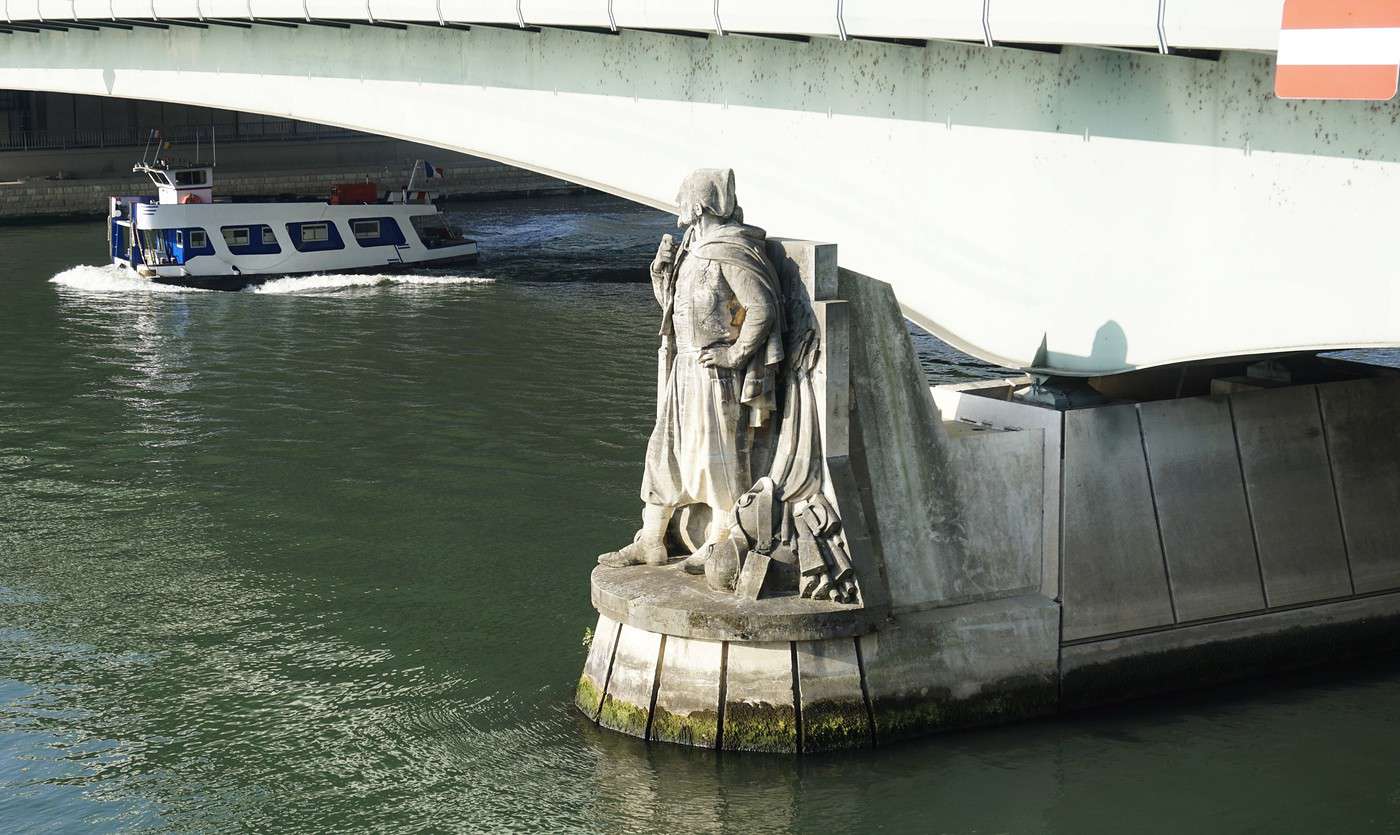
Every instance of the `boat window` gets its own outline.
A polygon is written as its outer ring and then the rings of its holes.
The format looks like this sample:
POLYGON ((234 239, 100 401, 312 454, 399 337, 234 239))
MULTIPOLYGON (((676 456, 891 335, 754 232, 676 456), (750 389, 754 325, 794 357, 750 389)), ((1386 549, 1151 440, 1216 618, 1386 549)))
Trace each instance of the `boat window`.
POLYGON ((175 184, 178 186, 203 186, 206 182, 206 172, 200 168, 196 170, 183 170, 175 172, 175 184))
POLYGON ((368 239, 372 239, 380 237, 380 222, 376 219, 372 220, 355 220, 351 221, 351 226, 355 237, 361 240, 368 239))
POLYGON ((189 237, 189 244, 191 248, 200 249, 204 248, 207 243, 207 238, 206 233, 202 230, 191 230, 189 237))
POLYGON ((184 241, 183 231, 177 229, 175 236, 176 245, 183 247, 184 241))
POLYGON ((331 221, 318 221, 320 222, 289 223, 286 228, 292 244, 298 251, 307 252, 338 250, 344 248, 340 230, 331 221))
POLYGON ((228 226, 221 229, 222 235, 231 253, 237 255, 278 254, 281 249, 271 228, 265 224, 256 226, 228 226))
POLYGON ((417 215, 411 218, 412 225, 426 248, 432 249, 465 244, 469 241, 440 214, 417 215))

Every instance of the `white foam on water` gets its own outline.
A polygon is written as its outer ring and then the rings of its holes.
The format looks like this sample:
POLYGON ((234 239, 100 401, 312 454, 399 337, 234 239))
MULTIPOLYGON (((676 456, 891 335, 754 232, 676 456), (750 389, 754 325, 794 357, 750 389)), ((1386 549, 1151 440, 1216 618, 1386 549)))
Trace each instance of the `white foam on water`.
MULTIPOLYGON (((403 286, 441 286, 492 283, 494 279, 469 276, 325 274, 276 279, 246 288, 247 292, 274 294, 320 293, 359 288, 403 286)), ((136 275, 128 269, 117 265, 79 265, 54 275, 49 282, 88 293, 103 294, 197 293, 212 291, 154 282, 136 275)))
POLYGON ((247 288, 247 292, 270 294, 290 294, 332 291, 347 289, 401 285, 422 286, 439 286, 490 283, 495 279, 466 276, 392 275, 385 274, 325 274, 277 279, 247 288))
POLYGON ((136 275, 126 268, 115 265, 96 266, 80 265, 68 269, 53 276, 49 282, 89 293, 112 294, 210 292, 199 288, 188 288, 154 282, 136 275))

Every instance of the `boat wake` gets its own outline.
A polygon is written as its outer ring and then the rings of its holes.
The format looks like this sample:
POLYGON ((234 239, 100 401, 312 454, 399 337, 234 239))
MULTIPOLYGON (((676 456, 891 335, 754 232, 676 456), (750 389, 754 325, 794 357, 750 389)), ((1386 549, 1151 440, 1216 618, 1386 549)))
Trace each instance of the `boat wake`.
MULTIPOLYGON (((246 288, 245 292, 275 294, 323 293, 364 288, 407 286, 423 287, 491 283, 494 279, 480 277, 447 275, 326 274, 276 279, 246 288)), ((99 266, 79 265, 54 275, 49 282, 85 292, 96 294, 191 293, 212 292, 208 290, 157 283, 134 276, 126 268, 115 265, 99 266)))
POLYGON ((349 289, 400 286, 437 286, 492 283, 495 279, 467 276, 396 274, 319 274, 315 275, 276 279, 246 288, 245 292, 268 294, 292 294, 314 292, 319 293, 349 289))
POLYGON ((115 265, 97 266, 79 265, 54 275, 49 282, 88 293, 111 294, 211 292, 196 288, 186 288, 152 282, 135 276, 125 268, 115 265))

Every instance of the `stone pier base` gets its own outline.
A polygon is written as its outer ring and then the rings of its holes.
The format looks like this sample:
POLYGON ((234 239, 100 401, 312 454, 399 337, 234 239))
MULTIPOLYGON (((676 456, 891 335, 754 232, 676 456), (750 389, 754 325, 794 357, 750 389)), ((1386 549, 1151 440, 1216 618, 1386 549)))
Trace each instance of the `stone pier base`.
POLYGON ((928 389, 891 290, 877 281, 835 268, 835 253, 823 245, 775 242, 774 262, 806 279, 825 338, 819 377, 830 500, 839 510, 860 587, 858 606, 780 596, 755 600, 715 593, 674 566, 593 570, 591 599, 601 618, 578 690, 577 705, 599 725, 646 739, 728 750, 805 753, 877 745, 938 730, 995 723, 1207 684, 1400 646, 1400 375, 1395 369, 1304 356, 1205 363, 1090 380, 1037 382, 1027 377, 928 389))
POLYGON ((996 723, 1055 711, 1057 702, 1058 605, 1036 595, 956 606, 901 618, 899 625, 857 636, 747 641, 708 639, 659 634, 601 615, 575 697, 579 710, 602 726, 645 739, 737 751, 806 753, 865 747, 946 728, 996 723))

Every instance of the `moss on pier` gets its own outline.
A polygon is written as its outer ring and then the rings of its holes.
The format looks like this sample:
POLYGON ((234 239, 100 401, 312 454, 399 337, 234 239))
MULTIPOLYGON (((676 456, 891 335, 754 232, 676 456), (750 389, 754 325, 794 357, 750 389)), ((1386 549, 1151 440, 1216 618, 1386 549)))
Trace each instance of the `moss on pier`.
POLYGON ((760 752, 795 752, 797 748, 796 712, 791 705, 775 705, 765 702, 726 702, 723 730, 724 749, 760 752))
POLYGON ((597 717, 603 696, 601 688, 594 681, 590 675, 584 673, 577 684, 575 696, 575 704, 585 715, 592 719, 597 717))
POLYGON ((1057 687, 1053 677, 1024 676, 987 685, 980 692, 964 698, 956 698, 948 688, 935 688, 909 694, 876 697, 872 702, 877 738, 881 743, 910 738, 938 731, 982 725, 997 724, 1052 713, 1057 709, 1057 687))
POLYGON ((710 710, 697 711, 686 714, 673 713, 658 705, 654 709, 651 726, 650 739, 706 748, 714 748, 718 735, 718 711, 710 710))
POLYGON ((803 751, 807 753, 863 747, 871 745, 871 734, 868 715, 863 700, 821 700, 803 705, 802 723, 803 751))
POLYGON ((608 695, 604 697, 598 719, 599 723, 604 727, 638 737, 646 737, 648 710, 608 695))

